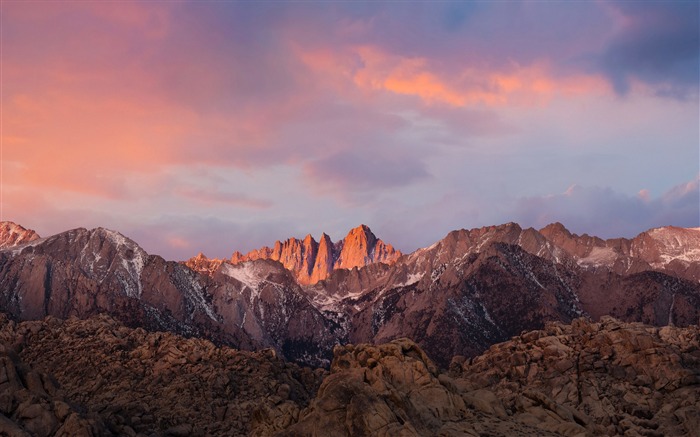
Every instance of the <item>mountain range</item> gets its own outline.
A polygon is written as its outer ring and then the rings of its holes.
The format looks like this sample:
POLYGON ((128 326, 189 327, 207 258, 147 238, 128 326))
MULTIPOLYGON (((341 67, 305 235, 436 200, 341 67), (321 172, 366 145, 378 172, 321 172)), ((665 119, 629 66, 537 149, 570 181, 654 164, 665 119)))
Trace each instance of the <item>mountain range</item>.
POLYGON ((289 360, 311 366, 328 366, 336 343, 381 343, 402 337, 412 338, 440 365, 446 367, 454 355, 472 356, 525 330, 540 329, 549 321, 568 322, 583 315, 598 320, 603 314, 657 326, 698 324, 700 312, 700 229, 667 227, 648 230, 631 239, 608 239, 572 234, 559 222, 538 230, 513 224, 454 231, 431 246, 403 255, 376 237, 366 225, 359 226, 335 244, 324 234, 318 243, 309 235, 304 240, 292 239, 242 255, 236 251, 230 260, 209 259, 202 255, 180 263, 147 254, 138 244, 117 232, 105 229, 75 229, 45 238, 14 223, 4 222, 0 227, 0 309, 18 321, 40 319, 47 316, 85 318, 105 312, 129 326, 206 338, 247 351, 272 348, 289 360))

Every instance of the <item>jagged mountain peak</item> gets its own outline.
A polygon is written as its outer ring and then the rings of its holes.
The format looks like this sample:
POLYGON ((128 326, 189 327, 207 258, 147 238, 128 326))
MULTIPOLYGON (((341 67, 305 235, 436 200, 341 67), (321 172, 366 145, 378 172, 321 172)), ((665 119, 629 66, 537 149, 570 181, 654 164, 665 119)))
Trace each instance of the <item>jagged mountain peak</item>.
POLYGON ((342 241, 342 247, 339 254, 336 268, 348 268, 360 267, 369 264, 373 261, 373 253, 378 240, 368 227, 363 224, 351 230, 342 241))
POLYGON ((6 230, 18 232, 34 232, 33 230, 25 228, 22 226, 12 221, 1 221, 0 224, 0 230, 6 230))
POLYGON ((306 246, 317 243, 316 241, 311 234, 307 234, 303 241, 303 244, 306 246))
POLYGON ((317 242, 310 233, 302 240, 295 238, 290 238, 282 242, 277 240, 271 248, 266 246, 252 251, 245 255, 237 251, 232 254, 231 263, 235 264, 247 261, 261 259, 270 259, 282 263, 284 267, 293 272, 299 284, 312 284, 327 278, 334 269, 350 269, 356 267, 361 267, 375 262, 394 263, 402 254, 388 244, 377 238, 368 225, 362 224, 349 231, 345 238, 334 243, 324 231, 317 242))
POLYGON ((209 258, 201 252, 196 256, 191 258, 187 261, 183 263, 191 269, 198 272, 207 274, 211 275, 226 261, 219 259, 213 258, 211 259, 209 258))
POLYGON ((349 231, 346 237, 347 238, 351 236, 359 236, 361 235, 367 238, 372 237, 374 237, 374 235, 370 228, 366 225, 362 224, 354 228, 349 231))
POLYGON ((572 234, 562 223, 558 222, 553 222, 540 229, 539 232, 545 236, 550 235, 564 235, 568 237, 572 237, 572 234))
POLYGON ((673 263, 676 267, 700 262, 700 231, 696 228, 684 228, 672 226, 667 226, 651 229, 640 234, 631 240, 630 254, 643 259, 655 268, 664 268, 673 263))
POLYGON ((41 238, 36 232, 30 229, 27 229, 22 226, 10 221, 2 221, 0 224, 0 250, 12 247, 39 239, 41 238))

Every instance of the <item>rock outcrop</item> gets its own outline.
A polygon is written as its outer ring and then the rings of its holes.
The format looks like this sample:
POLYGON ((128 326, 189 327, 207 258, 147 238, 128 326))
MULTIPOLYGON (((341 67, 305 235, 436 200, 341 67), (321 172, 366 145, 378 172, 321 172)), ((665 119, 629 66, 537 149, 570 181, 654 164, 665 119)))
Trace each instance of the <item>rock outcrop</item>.
MULTIPOLYGON (((415 436, 554 435, 531 425, 510 421, 504 408, 497 405, 499 401, 488 391, 474 392, 461 382, 439 372, 437 368, 416 344, 405 338, 378 346, 364 344, 340 346, 336 349, 331 373, 323 382, 316 397, 308 408, 302 411, 298 422, 285 429, 271 433, 277 436, 403 436, 415 436)), ((258 424, 254 435, 270 435, 270 429, 258 424)))
MULTIPOLYGON (((63 426, 68 432, 54 434, 67 436, 94 435, 147 436, 206 436, 249 435, 254 418, 261 410, 274 408, 284 411, 293 419, 307 405, 316 392, 324 371, 302 368, 284 361, 270 349, 257 352, 245 352, 215 345, 204 339, 187 339, 168 333, 149 333, 141 329, 129 329, 108 316, 96 316, 83 321, 74 318, 64 321, 50 317, 42 321, 14 323, 0 313, 0 343, 10 344, 22 360, 41 372, 22 378, 36 393, 25 393, 15 401, 8 397, 6 390, 0 390, 0 409, 14 424, 42 436, 52 435, 63 426), (65 393, 65 402, 59 399, 52 401, 49 396, 56 392, 65 393), (70 405, 74 405, 86 412, 84 416, 73 413, 70 405), (97 416, 105 425, 84 419, 97 416), (82 432, 80 426, 91 432, 82 432)), ((0 355, 0 361, 7 368, 8 359, 0 355)), ((0 387, 4 387, 2 373, 0 373, 0 387)), ((0 435, 4 423, 0 414, 0 435)))
POLYGON ((607 317, 600 324, 577 318, 571 325, 549 324, 545 330, 528 332, 492 347, 486 353, 471 360, 456 356, 448 373, 441 373, 420 348, 410 340, 402 339, 381 345, 347 345, 336 348, 332 368, 309 407, 301 411, 298 422, 274 435, 283 436, 394 436, 535 435, 577 436, 610 435, 678 436, 693 435, 700 419, 700 333, 697 326, 685 328, 656 328, 639 324, 627 324, 607 317))
POLYGON ((233 265, 227 263, 220 266, 209 279, 206 289, 212 296, 212 303, 222 327, 237 327, 263 347, 273 347, 288 359, 312 366, 329 366, 333 347, 337 342, 346 341, 346 332, 336 321, 325 316, 309 302, 304 293, 294 279, 292 272, 283 268, 278 262, 267 260, 255 260, 233 265))
POLYGON ((187 261, 184 264, 191 269, 198 272, 209 275, 213 275, 214 273, 225 261, 220 259, 206 257, 201 251, 196 257, 191 258, 187 261))
POLYGON ((66 400, 63 392, 50 374, 35 371, 20 360, 16 353, 9 347, 0 342, 0 435, 15 437, 47 437, 51 436, 74 437, 84 437, 113 435, 97 415, 82 412, 70 401, 66 400))
POLYGON ((452 376, 466 381, 475 388, 495 393, 507 411, 522 412, 531 411, 523 418, 526 422, 543 424, 549 429, 556 427, 551 421, 552 414, 595 431, 595 435, 639 435, 652 436, 693 435, 700 424, 700 330, 697 325, 681 328, 667 326, 660 328, 639 324, 627 324, 605 316, 598 324, 579 318, 569 325, 550 323, 542 330, 525 333, 507 342, 494 345, 482 355, 472 359, 456 358, 450 367, 452 376))
POLYGON ((316 242, 312 236, 308 235, 302 240, 291 238, 283 242, 277 241, 272 248, 266 247, 252 251, 245 255, 235 251, 230 260, 232 264, 261 259, 267 259, 278 261, 286 268, 294 273, 298 282, 303 285, 313 284, 325 279, 336 269, 349 269, 360 267, 379 262, 389 264, 394 263, 402 254, 390 245, 377 238, 365 224, 351 230, 343 240, 333 243, 328 235, 322 234, 320 242, 316 242))

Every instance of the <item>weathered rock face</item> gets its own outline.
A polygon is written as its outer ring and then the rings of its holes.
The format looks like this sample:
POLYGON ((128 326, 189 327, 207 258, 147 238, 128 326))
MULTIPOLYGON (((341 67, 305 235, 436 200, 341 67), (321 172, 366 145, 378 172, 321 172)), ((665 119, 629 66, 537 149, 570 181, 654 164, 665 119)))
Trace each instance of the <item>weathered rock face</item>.
POLYGON ((700 333, 697 326, 685 328, 655 328, 638 324, 626 324, 607 317, 601 324, 578 319, 570 325, 550 324, 545 330, 528 332, 507 342, 495 345, 484 354, 471 360, 455 356, 449 374, 441 373, 416 344, 404 339, 381 345, 338 346, 329 377, 325 379, 311 405, 300 413, 299 421, 276 435, 293 436, 339 435, 343 436, 526 435, 690 435, 696 431, 700 414, 700 333))
POLYGON ((333 347, 337 342, 346 340, 345 330, 335 321, 326 317, 307 300, 304 293, 294 279, 292 272, 283 268, 278 262, 267 260, 256 260, 233 265, 227 263, 220 266, 211 277, 207 287, 212 296, 212 303, 224 327, 234 326, 239 328, 259 344, 268 347, 273 347, 289 359, 309 365, 318 366, 329 366, 333 347))
POLYGON ((71 402, 65 399, 65 395, 51 375, 34 370, 22 362, 12 349, 0 342, 0 435, 16 437, 80 436, 113 435, 98 416, 79 412, 71 402))
MULTIPOLYGON (((489 403, 497 404, 498 400, 489 392, 469 393, 467 387, 444 374, 440 374, 435 366, 420 348, 409 340, 401 339, 380 346, 360 345, 339 346, 336 350, 331 373, 324 381, 311 405, 300 413, 299 421, 288 428, 277 432, 276 436, 428 436, 443 435, 447 436, 512 435, 555 435, 528 425, 508 421, 506 411, 501 407, 492 408, 489 403), (481 411, 473 406, 487 406, 481 411)), ((267 435, 261 430, 270 431, 259 425, 255 430, 258 435, 267 435)))
POLYGON ((579 318, 570 325, 550 324, 543 330, 529 332, 510 341, 493 346, 482 355, 471 360, 456 358, 451 365, 451 375, 466 381, 476 388, 489 390, 497 394, 507 411, 531 411, 532 416, 525 419, 534 422, 547 421, 546 409, 586 427, 594 425, 597 435, 692 435, 700 424, 700 329, 696 326, 677 328, 668 326, 659 328, 636 324, 627 324, 605 316, 600 323, 592 323, 579 318))
POLYGON ((619 275, 612 273, 592 273, 584 271, 579 275, 580 283, 577 291, 582 307, 587 314, 597 319, 605 315, 610 315, 627 322, 641 322, 655 326, 674 325, 680 326, 697 325, 700 321, 700 284, 694 281, 685 280, 654 271, 647 271, 630 275, 619 275))
MULTIPOLYGON (((12 362, 0 352, 0 362, 14 387, 26 381, 32 391, 9 391, 13 397, 9 398, 5 390, 7 377, 0 366, 0 409, 14 424, 42 436, 55 434, 68 436, 113 435, 125 436, 146 435, 173 436, 249 435, 254 417, 263 409, 279 409, 294 419, 314 395, 324 371, 300 367, 285 362, 271 350, 244 352, 216 346, 205 339, 187 339, 168 333, 148 333, 144 330, 127 328, 107 316, 98 316, 85 320, 71 319, 63 321, 54 318, 17 324, 0 315, 0 343, 10 344, 22 360, 43 373, 17 379, 12 362), (68 405, 79 405, 88 414, 78 415, 68 405), (65 399, 55 397, 54 393, 64 393, 65 399), (99 415, 100 421, 85 420, 99 415)), ((0 431, 6 426, 0 414, 0 431)))
POLYGON ((335 260, 334 249, 333 243, 327 234, 323 233, 320 240, 313 268, 309 282, 311 284, 316 283, 328 277, 333 272, 335 260))
POLYGON ((419 348, 406 339, 381 346, 358 345, 340 346, 336 349, 331 374, 323 383, 310 407, 302 413, 299 422, 277 435, 319 436, 324 435, 353 436, 375 436, 418 435, 419 430, 425 435, 437 435, 447 421, 453 422, 463 417, 466 409, 463 399, 440 384, 436 368, 419 348))
MULTIPOLYGON (((169 330, 187 335, 204 335, 219 332, 218 321, 210 303, 211 298, 204 293, 201 280, 193 271, 177 263, 167 262, 158 256, 150 256, 135 243, 116 232, 100 228, 92 230, 77 229, 0 252, 0 309, 9 313, 19 320, 38 319, 48 315, 64 318, 71 316, 85 317, 108 312, 131 326, 143 326, 149 329, 169 330)), ((252 346, 250 340, 236 332, 220 332, 221 341, 226 340, 241 346, 252 346)))
POLYGON ((607 269, 620 274, 631 274, 649 270, 657 270, 690 280, 700 280, 700 228, 682 228, 671 226, 648 230, 631 239, 619 238, 605 240, 585 234, 581 236, 571 233, 558 222, 547 226, 539 231, 549 242, 567 253, 581 266, 590 270, 607 269))
MULTIPOLYGON (((378 294, 376 299, 363 305, 360 311, 352 315, 350 342, 373 342, 380 343, 404 336, 414 339, 442 366, 446 367, 453 354, 476 355, 494 343, 503 341, 524 330, 542 327, 547 320, 569 320, 584 314, 570 285, 571 278, 557 274, 550 264, 514 246, 497 243, 471 258, 430 269, 421 275, 413 274, 411 280, 378 294)), ((387 286, 381 284, 380 290, 387 286)))
POLYGON ((37 240, 41 237, 34 231, 23 227, 12 222, 4 221, 0 223, 0 250, 31 242, 32 241, 37 240))
POLYGON ((683 228, 668 226, 647 231, 632 239, 631 246, 631 255, 644 260, 655 270, 663 271, 685 279, 700 281, 700 228, 683 228))
POLYGON ((209 275, 213 275, 216 270, 226 261, 218 259, 211 259, 207 257, 202 253, 200 253, 196 256, 183 263, 188 267, 194 271, 209 275))
POLYGON ((345 238, 334 244, 324 232, 318 244, 310 234, 303 240, 291 238, 283 242, 277 241, 272 248, 266 247, 252 251, 245 255, 235 251, 230 261, 234 264, 252 260, 267 259, 278 261, 286 268, 295 273, 296 280, 303 285, 313 284, 328 277, 335 269, 351 269, 357 267, 361 267, 378 262, 390 264, 394 262, 401 256, 400 252, 377 238, 365 224, 351 230, 345 238))

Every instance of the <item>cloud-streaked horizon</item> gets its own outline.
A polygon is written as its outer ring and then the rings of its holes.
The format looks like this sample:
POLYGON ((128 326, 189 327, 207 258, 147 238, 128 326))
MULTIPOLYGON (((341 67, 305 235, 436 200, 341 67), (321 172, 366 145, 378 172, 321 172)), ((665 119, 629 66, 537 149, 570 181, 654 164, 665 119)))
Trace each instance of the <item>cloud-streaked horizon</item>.
POLYGON ((135 237, 148 251, 179 260, 201 252, 220 258, 289 237, 326 232, 337 239, 362 222, 405 252, 436 240, 452 229, 515 221, 527 226, 559 220, 576 232, 596 232, 602 236, 630 236, 656 225, 700 226, 700 203, 696 181, 700 168, 698 2, 339 2, 326 3, 268 2, 2 2, 3 216, 46 235, 80 226, 105 226, 135 237), (683 186, 696 187, 674 201, 671 193, 683 186))

